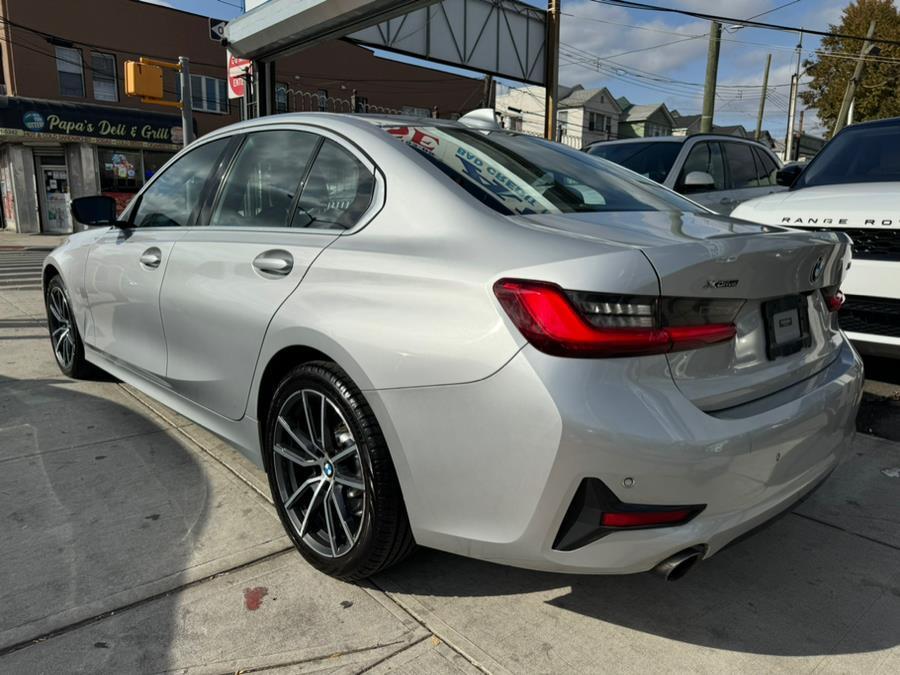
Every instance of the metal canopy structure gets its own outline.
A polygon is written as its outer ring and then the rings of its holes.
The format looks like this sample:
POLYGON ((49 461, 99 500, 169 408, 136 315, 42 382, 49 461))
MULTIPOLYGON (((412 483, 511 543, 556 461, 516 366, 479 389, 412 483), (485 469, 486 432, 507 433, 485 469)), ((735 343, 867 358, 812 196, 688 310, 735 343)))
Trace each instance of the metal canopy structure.
POLYGON ((545 81, 545 60, 546 12, 517 0, 443 0, 351 34, 348 38, 359 43, 432 61, 541 86, 545 81))
POLYGON ((534 84, 545 83, 547 12, 517 0, 266 0, 228 24, 224 32, 225 42, 233 55, 260 61, 270 61, 325 40, 346 37, 361 44, 492 75, 534 84))
POLYGON ((325 40, 343 37, 348 34, 418 9, 436 0, 268 0, 227 24, 224 33, 224 40, 233 55, 260 61, 269 61, 325 40))

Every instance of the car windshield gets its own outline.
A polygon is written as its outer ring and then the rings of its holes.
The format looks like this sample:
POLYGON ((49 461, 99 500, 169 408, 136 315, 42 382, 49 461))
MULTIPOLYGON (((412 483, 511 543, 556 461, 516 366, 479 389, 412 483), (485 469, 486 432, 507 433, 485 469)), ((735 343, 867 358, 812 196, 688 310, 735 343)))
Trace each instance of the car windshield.
POLYGON ((501 130, 476 130, 447 126, 399 126, 385 126, 386 131, 416 150, 460 186, 484 204, 505 215, 615 211, 700 211, 699 207, 651 181, 566 146, 534 137, 501 130))
POLYGON ((651 142, 601 143, 590 147, 587 152, 592 155, 597 156, 623 166, 635 172, 660 183, 664 182, 672 168, 682 146, 680 142, 651 142))
POLYGON ((794 188, 865 182, 900 182, 900 125, 888 126, 874 126, 848 127, 823 148, 800 176, 794 188))

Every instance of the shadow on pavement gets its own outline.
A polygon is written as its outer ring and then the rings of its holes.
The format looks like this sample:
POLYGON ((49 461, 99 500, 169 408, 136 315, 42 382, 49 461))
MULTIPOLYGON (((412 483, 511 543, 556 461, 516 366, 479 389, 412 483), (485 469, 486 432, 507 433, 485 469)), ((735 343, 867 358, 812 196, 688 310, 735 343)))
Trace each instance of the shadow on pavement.
MULTIPOLYGON (((181 585, 184 572, 195 562, 195 550, 212 507, 205 473, 194 457, 158 421, 114 399, 122 390, 63 380, 15 380, 0 378, 0 629, 0 656, 14 647, 181 585), (92 387, 110 397, 87 394, 83 389, 92 387), (104 421, 114 428, 104 430, 104 421)), ((171 622, 152 625, 154 643, 167 644, 173 639, 171 622)), ((95 650, 114 652, 108 643, 96 643, 95 650)))
MULTIPOLYGON (((720 650, 778 656, 819 656, 873 652, 900 645, 900 550, 862 539, 795 515, 789 515, 761 532, 699 564, 680 582, 666 582, 652 575, 606 576, 561 575, 510 568, 422 549, 413 558, 375 580, 392 592, 414 596, 445 621, 459 620, 463 626, 453 626, 477 642, 476 633, 489 634, 503 623, 506 636, 520 625, 522 646, 529 641, 549 645, 572 639, 569 655, 591 643, 601 650, 610 638, 625 639, 614 627, 622 627, 651 636, 720 650)), ((658 641, 645 643, 645 659, 661 648, 658 641)))

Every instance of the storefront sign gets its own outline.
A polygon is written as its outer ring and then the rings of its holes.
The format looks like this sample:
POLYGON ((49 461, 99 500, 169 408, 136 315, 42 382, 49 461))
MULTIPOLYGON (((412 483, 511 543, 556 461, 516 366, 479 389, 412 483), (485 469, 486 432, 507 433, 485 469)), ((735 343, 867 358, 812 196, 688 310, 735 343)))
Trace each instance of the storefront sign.
POLYGON ((53 102, 34 99, 9 97, 4 105, 0 103, 0 133, 13 133, 47 135, 57 137, 90 138, 126 142, 181 145, 182 141, 181 119, 177 116, 133 109, 53 102))

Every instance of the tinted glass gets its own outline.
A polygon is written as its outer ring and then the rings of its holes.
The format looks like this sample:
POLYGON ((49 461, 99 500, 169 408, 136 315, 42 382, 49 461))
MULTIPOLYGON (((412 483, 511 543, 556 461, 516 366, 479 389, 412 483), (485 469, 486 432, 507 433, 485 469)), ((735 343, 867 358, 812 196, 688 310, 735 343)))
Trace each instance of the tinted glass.
POLYGON ((900 126, 877 126, 875 127, 848 127, 827 144, 801 175, 793 188, 848 183, 871 182, 900 182, 900 126))
POLYGON ((186 226, 199 202, 206 179, 216 164, 229 139, 220 139, 201 146, 183 156, 163 173, 143 192, 132 222, 135 227, 169 227, 186 226))
POLYGON ((707 172, 714 180, 713 190, 725 190, 725 178, 724 163, 720 148, 718 143, 699 142, 691 150, 679 176, 678 187, 682 187, 686 176, 693 171, 707 172))
POLYGON ((759 148, 752 148, 757 161, 757 167, 759 186, 769 186, 776 185, 775 175, 778 169, 777 162, 766 152, 759 148))
POLYGON ((316 135, 297 131, 278 130, 254 133, 247 136, 229 173, 210 221, 210 226, 241 227, 288 227, 291 207, 307 165, 315 149, 318 139, 316 135))
POLYGON ((730 176, 731 188, 736 189, 758 187, 756 167, 752 152, 751 146, 744 143, 725 142, 721 144, 724 148, 730 176))
POLYGON ((336 143, 326 139, 316 157, 304 185, 291 227, 304 227, 338 229, 345 229, 354 226, 371 203, 374 191, 375 182, 373 173, 353 155, 336 143))
POLYGON ((385 129, 416 150, 434 164, 458 185, 486 205, 503 214, 561 213, 611 211, 696 211, 697 207, 653 182, 610 163, 560 144, 502 130, 472 130, 446 126, 392 126, 385 129))
POLYGON ((672 168, 683 144, 675 142, 650 142, 641 143, 598 144, 588 149, 588 153, 612 161, 653 180, 660 183, 664 182, 672 168))

